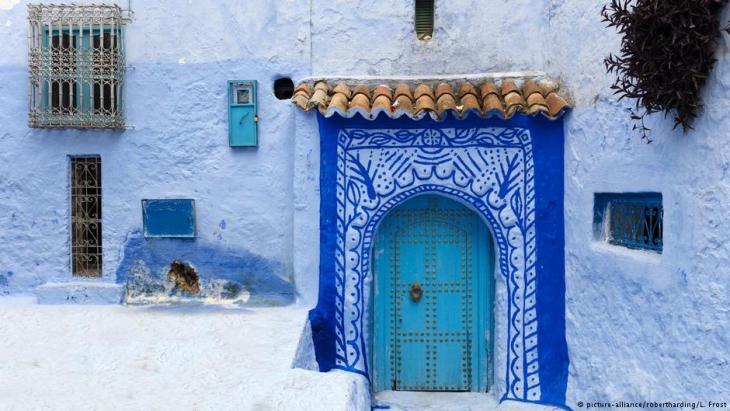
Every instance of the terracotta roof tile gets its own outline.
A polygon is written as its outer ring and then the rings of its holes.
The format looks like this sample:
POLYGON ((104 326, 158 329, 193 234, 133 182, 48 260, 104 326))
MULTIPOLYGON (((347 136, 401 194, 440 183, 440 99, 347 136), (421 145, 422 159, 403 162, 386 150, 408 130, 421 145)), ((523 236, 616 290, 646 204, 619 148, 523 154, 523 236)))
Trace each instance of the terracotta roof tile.
POLYGON ((420 113, 425 110, 432 111, 436 111, 435 103, 431 95, 426 94, 422 94, 416 101, 415 110, 416 113, 420 113))
POLYGON ((499 96, 493 93, 488 93, 483 99, 482 105, 484 114, 495 113, 502 117, 505 117, 503 105, 499 96))
POLYGON ((412 100, 414 100, 413 94, 409 85, 401 83, 396 86, 394 94, 395 98, 397 98, 400 96, 406 96, 412 100))
POLYGON ((442 113, 448 110, 457 110, 457 105, 456 100, 452 94, 444 93, 438 98, 437 103, 438 113, 442 113))
POLYGON ((492 82, 488 81, 483 83, 480 87, 480 93, 482 97, 485 97, 490 94, 494 94, 498 96, 500 95, 500 92, 496 85, 492 82))
POLYGON ((469 110, 474 110, 481 111, 481 107, 477 98, 474 94, 464 94, 460 99, 461 104, 462 108, 460 111, 465 112, 469 110))
POLYGON ((369 88, 367 85, 363 84, 359 84, 354 87, 353 92, 353 97, 358 94, 362 94, 369 98, 371 97, 371 93, 369 88))
POLYGON ((435 92, 435 98, 439 98, 445 94, 448 94, 452 96, 455 96, 453 89, 448 83, 441 83, 436 87, 435 92))
POLYGON ((341 92, 336 92, 332 97, 328 108, 336 108, 345 113, 348 111, 349 105, 349 98, 345 93, 341 92))
POLYGON ((360 93, 356 93, 350 102, 350 108, 359 108, 364 110, 368 113, 370 110, 370 101, 366 94, 360 93))
POLYGON ((334 93, 340 93, 344 94, 347 98, 349 100, 352 96, 352 90, 344 83, 339 83, 334 87, 333 92, 334 93))
POLYGON ((379 85, 374 88, 372 95, 373 100, 374 99, 380 96, 385 96, 390 100, 392 100, 393 96, 393 92, 391 88, 387 85, 379 85))
POLYGON ((463 98, 466 95, 474 95, 475 97, 479 97, 478 92, 479 92, 474 86, 474 85, 468 82, 463 82, 459 87, 459 92, 458 94, 459 98, 463 98))
POLYGON ((400 109, 405 110, 412 113, 414 108, 414 103, 413 99, 409 96, 405 95, 399 95, 395 100, 393 106, 396 110, 400 109))
POLYGON ((386 95, 381 94, 376 97, 373 101, 372 106, 373 111, 377 108, 382 108, 387 110, 391 110, 390 109, 392 105, 392 101, 390 97, 386 95))
POLYGON ((546 100, 549 111, 548 113, 550 118, 555 118, 559 116, 566 110, 572 107, 567 101, 555 92, 550 92, 547 97, 546 100))
POLYGON ((415 88, 414 97, 417 101, 421 96, 426 95, 432 98, 433 100, 435 97, 433 91, 430 85, 426 84, 420 84, 415 88))
POLYGON ((316 107, 325 115, 329 116, 336 112, 346 115, 357 112, 366 117, 376 115, 381 112, 386 112, 392 117, 406 115, 412 118, 418 118, 427 113, 438 119, 444 118, 448 112, 463 116, 471 112, 477 113, 483 116, 498 116, 506 119, 520 113, 532 116, 543 115, 554 120, 572 107, 562 92, 557 82, 549 79, 530 79, 506 79, 495 83, 489 80, 480 83, 478 88, 471 82, 442 82, 435 86, 428 82, 362 84, 352 85, 342 82, 331 88, 327 80, 320 80, 313 83, 301 83, 296 87, 292 100, 295 105, 303 110, 308 111, 316 107))

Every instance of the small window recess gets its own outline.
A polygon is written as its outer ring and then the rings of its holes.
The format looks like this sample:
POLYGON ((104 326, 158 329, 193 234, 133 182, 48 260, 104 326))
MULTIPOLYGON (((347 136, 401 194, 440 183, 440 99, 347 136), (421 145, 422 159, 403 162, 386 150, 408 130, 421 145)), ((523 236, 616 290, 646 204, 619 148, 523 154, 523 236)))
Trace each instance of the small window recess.
POLYGON ((645 192, 643 193, 596 193, 594 197, 594 234, 596 239, 605 241, 613 245, 639 250, 646 250, 659 253, 663 253, 663 201, 661 193, 645 192))
POLYGON ((417 37, 420 40, 427 41, 432 39, 434 26, 434 6, 435 0, 415 0, 415 29, 417 37))
POLYGON ((274 86, 274 93, 277 99, 282 100, 288 100, 292 98, 294 91, 294 84, 291 78, 286 77, 275 79, 274 86))
POLYGON ((102 277, 102 197, 101 158, 97 155, 89 156, 74 156, 70 158, 71 242, 71 255, 72 275, 76 277, 102 277))

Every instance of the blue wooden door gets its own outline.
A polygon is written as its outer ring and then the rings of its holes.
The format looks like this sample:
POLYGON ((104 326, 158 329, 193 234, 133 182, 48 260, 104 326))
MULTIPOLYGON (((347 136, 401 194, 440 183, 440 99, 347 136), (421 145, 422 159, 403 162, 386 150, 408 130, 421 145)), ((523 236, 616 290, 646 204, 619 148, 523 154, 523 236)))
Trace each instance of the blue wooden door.
POLYGON ((245 81, 228 81, 229 97, 229 145, 232 147, 252 147, 257 146, 257 127, 258 123, 257 106, 257 82, 253 80, 245 81))
POLYGON ((474 211, 455 201, 438 195, 422 195, 409 200, 391 211, 379 227, 373 252, 375 278, 374 301, 374 328, 373 347, 376 390, 463 391, 486 391, 487 379, 491 347, 489 331, 492 327, 492 245, 486 226, 474 211))

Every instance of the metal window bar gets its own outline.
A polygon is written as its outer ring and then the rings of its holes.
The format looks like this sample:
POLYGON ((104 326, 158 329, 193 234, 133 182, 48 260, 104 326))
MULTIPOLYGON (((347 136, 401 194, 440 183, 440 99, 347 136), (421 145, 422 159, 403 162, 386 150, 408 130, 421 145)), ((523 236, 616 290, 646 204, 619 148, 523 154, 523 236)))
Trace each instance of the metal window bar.
POLYGON ((115 5, 71 5, 57 4, 53 5, 28 5, 29 41, 29 127, 111 128, 115 129, 124 128, 125 120, 122 101, 125 73, 124 20, 122 9, 115 5))
POLYGON ((644 249, 656 251, 661 253, 663 249, 663 208, 661 201, 651 200, 635 200, 613 199, 607 204, 609 224, 608 239, 609 243, 635 249, 644 249))
POLYGON ((434 19, 434 4, 435 0, 415 0, 415 29, 418 40, 429 40, 433 37, 434 19))
POLYGON ((102 273, 102 201, 101 158, 97 156, 71 157, 71 245, 72 275, 84 277, 101 277, 102 273))

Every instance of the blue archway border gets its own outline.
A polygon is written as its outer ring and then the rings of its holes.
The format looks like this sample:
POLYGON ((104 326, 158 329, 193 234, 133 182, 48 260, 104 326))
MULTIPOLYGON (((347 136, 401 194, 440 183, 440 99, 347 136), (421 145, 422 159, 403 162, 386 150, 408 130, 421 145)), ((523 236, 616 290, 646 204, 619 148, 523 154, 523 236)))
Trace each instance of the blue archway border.
MULTIPOLYGON (((334 251, 336 247, 336 236, 332 228, 336 223, 336 193, 334 181, 337 177, 337 134, 342 128, 399 128, 454 127, 457 123, 461 127, 525 127, 538 137, 533 139, 537 205, 536 216, 538 251, 537 280, 540 285, 537 289, 537 306, 540 313, 539 333, 541 397, 539 401, 529 401, 564 407, 567 382, 568 356, 565 340, 564 287, 563 180, 563 136, 562 121, 548 121, 544 119, 518 116, 508 121, 496 119, 474 119, 470 121, 451 119, 439 123, 426 119, 416 121, 408 119, 380 119, 373 121, 362 119, 345 119, 336 117, 325 119, 320 116, 321 152, 321 167, 320 182, 321 192, 320 285, 318 306, 310 312, 317 359, 322 372, 336 367, 333 343, 336 339, 334 313, 334 303, 336 296, 333 271, 334 251)), ((350 370, 367 376, 367 371, 350 370)))

